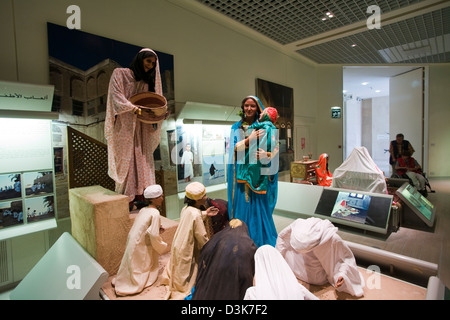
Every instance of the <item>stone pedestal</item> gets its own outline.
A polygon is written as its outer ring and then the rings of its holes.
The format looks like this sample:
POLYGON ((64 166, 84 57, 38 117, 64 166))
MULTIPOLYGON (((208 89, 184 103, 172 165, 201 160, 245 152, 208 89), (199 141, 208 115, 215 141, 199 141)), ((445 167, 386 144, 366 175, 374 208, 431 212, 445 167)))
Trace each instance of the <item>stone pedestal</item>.
POLYGON ((100 186, 90 186, 88 187, 75 188, 69 190, 69 207, 71 216, 72 228, 72 235, 85 249, 110 275, 116 273, 119 267, 122 256, 125 249, 129 226, 129 221, 128 196, 121 195, 100 186))
MULTIPOLYGON (((117 193, 99 186, 91 186, 87 187, 75 188, 69 190, 69 206, 71 218, 72 229, 71 234, 89 254, 111 275, 115 275, 119 268, 126 246, 128 234, 139 211, 129 212, 128 197, 117 193)), ((161 216, 161 236, 164 241, 171 245, 178 223, 177 222, 161 216)))

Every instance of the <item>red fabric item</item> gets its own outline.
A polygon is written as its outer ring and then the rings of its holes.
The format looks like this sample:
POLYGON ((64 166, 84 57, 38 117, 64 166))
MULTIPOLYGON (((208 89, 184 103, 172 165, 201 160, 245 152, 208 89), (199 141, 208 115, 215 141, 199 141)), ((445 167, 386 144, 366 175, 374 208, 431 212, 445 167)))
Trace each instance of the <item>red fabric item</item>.
POLYGON ((320 156, 320 157, 315 169, 316 177, 318 185, 325 186, 331 186, 332 180, 332 174, 328 171, 327 166, 328 155, 325 153, 320 156))
POLYGON ((266 111, 270 118, 271 118, 271 122, 273 123, 277 120, 278 114, 276 109, 272 107, 268 107, 263 110, 266 111))

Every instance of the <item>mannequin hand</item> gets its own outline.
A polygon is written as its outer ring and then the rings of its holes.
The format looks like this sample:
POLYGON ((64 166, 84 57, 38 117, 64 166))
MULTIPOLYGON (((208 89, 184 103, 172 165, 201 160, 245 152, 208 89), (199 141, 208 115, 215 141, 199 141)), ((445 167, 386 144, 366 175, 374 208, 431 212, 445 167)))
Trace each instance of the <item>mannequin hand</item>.
POLYGON ((209 216, 213 216, 217 215, 217 214, 219 211, 219 209, 213 206, 209 207, 206 211, 207 215, 209 216))
POLYGON ((344 282, 344 278, 341 276, 340 276, 337 281, 335 285, 335 288, 339 288, 344 282))
POLYGON ((259 160, 269 160, 271 156, 271 152, 267 152, 261 148, 257 148, 259 149, 255 152, 256 155, 256 159, 259 160))
POLYGON ((258 130, 253 130, 250 135, 249 137, 249 141, 251 141, 255 139, 255 138, 259 138, 263 136, 265 134, 265 130, 264 129, 260 129, 258 130))

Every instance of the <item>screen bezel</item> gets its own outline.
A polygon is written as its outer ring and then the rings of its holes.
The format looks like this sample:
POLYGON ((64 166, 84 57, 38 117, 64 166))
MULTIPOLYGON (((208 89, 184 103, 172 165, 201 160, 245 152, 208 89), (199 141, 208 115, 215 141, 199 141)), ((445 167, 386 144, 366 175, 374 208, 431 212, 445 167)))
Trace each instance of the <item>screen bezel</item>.
POLYGON ((435 215, 436 207, 427 199, 413 186, 409 183, 405 182, 400 188, 396 190, 396 193, 403 202, 429 227, 433 227, 435 219, 435 215), (402 194, 405 189, 409 189, 412 188, 419 196, 420 201, 428 202, 432 206, 431 215, 430 219, 427 218, 407 197, 402 194))
POLYGON ((318 217, 325 218, 335 223, 348 226, 375 232, 380 233, 386 234, 389 226, 393 197, 392 195, 386 194, 372 193, 364 191, 336 188, 330 188, 328 187, 323 190, 315 209, 314 215, 318 217), (331 216, 331 209, 334 205, 334 201, 330 202, 325 206, 328 208, 321 208, 319 211, 320 201, 324 195, 324 192, 335 192, 336 196, 341 192, 357 193, 360 194, 369 195, 371 198, 371 202, 383 201, 387 201, 386 206, 388 208, 388 212, 385 213, 386 217, 385 222, 382 226, 378 225, 373 225, 350 221, 345 219, 337 218, 331 216), (324 210, 328 212, 319 213, 320 210, 324 210))

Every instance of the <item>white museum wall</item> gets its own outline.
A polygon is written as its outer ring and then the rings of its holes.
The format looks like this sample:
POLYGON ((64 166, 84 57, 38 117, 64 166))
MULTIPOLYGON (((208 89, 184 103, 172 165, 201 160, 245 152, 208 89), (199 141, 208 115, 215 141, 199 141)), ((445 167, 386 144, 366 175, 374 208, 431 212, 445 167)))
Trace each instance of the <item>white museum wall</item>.
POLYGON ((427 126, 422 123, 423 119, 422 115, 426 102, 423 102, 423 90, 425 90, 422 79, 423 77, 423 68, 419 68, 396 76, 391 77, 389 83, 389 91, 390 119, 389 126, 390 140, 395 140, 397 133, 403 133, 405 137, 411 144, 415 150, 413 157, 424 167, 422 147, 422 142, 425 143, 422 139, 423 135, 422 131, 427 129, 427 126))
POLYGON ((384 96, 382 97, 375 97, 371 99, 372 103, 371 113, 372 123, 371 129, 372 141, 371 139, 372 150, 371 154, 374 161, 377 165, 385 174, 385 176, 390 176, 389 152, 384 152, 384 150, 388 150, 390 142, 389 133, 389 96, 384 96))
POLYGON ((317 79, 317 123, 316 129, 317 141, 317 155, 324 153, 329 154, 329 169, 331 173, 342 164, 343 158, 343 117, 336 119, 331 118, 331 107, 336 106, 343 108, 343 74, 342 66, 332 65, 328 65, 322 66, 320 65, 316 67, 317 79))
POLYGON ((450 127, 449 123, 450 115, 450 64, 443 65, 429 65, 429 84, 428 125, 428 176, 433 177, 450 177, 450 166, 447 159, 450 159, 450 127))

